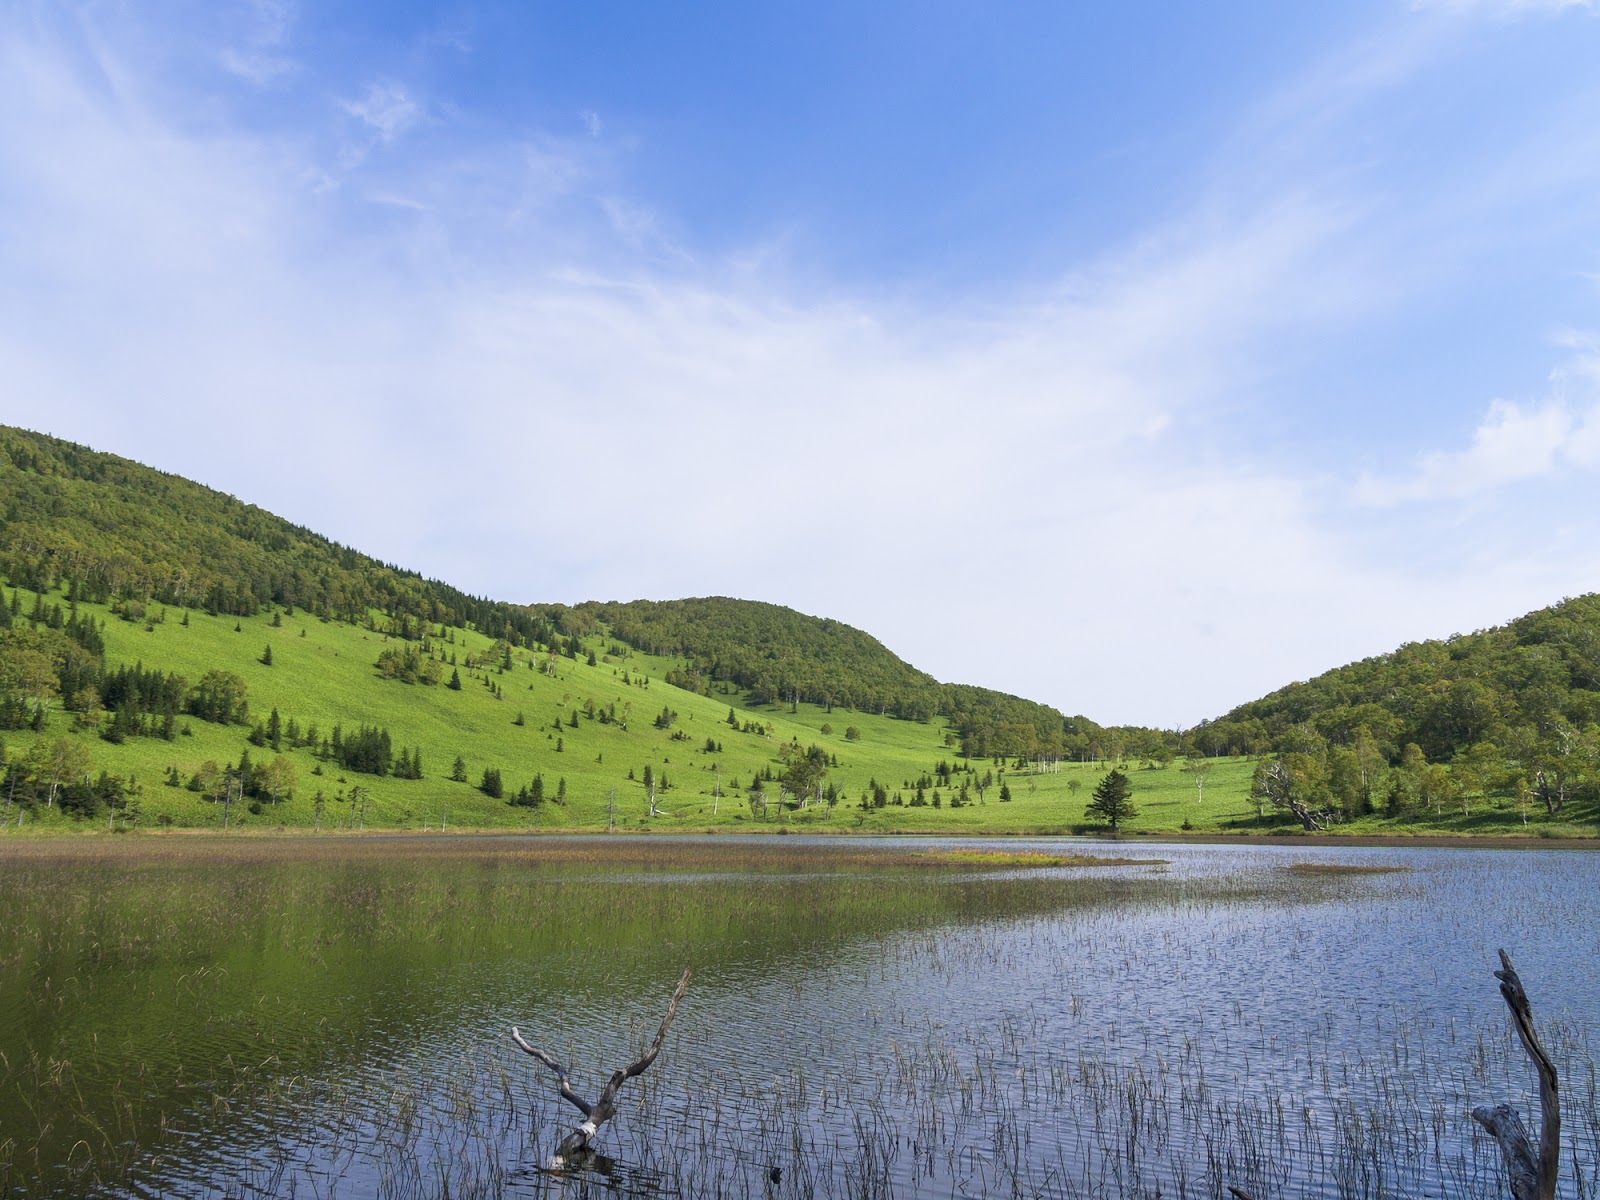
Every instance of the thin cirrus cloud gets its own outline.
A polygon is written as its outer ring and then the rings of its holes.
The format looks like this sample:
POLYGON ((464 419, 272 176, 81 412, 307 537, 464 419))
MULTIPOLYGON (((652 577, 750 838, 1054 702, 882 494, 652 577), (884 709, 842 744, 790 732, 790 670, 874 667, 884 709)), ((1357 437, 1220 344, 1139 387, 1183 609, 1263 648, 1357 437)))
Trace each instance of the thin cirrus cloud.
POLYGON ((340 101, 342 109, 375 131, 383 142, 392 142, 418 124, 424 117, 423 107, 414 99, 406 87, 391 81, 373 81, 368 84, 358 98, 340 101))
POLYGON ((300 69, 301 64, 284 50, 294 27, 296 15, 295 8, 284 0, 253 0, 241 8, 239 27, 233 39, 218 52, 217 59, 227 72, 261 89, 276 84, 300 69))

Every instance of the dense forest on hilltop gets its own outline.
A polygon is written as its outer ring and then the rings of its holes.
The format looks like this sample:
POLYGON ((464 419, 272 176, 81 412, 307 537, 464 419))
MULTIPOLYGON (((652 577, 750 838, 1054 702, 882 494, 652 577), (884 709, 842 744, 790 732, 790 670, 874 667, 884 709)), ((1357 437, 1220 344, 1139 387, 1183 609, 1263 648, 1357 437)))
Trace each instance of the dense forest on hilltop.
POLYGON ((1528 788, 1551 814, 1559 813, 1573 797, 1591 792, 1600 778, 1600 595, 1571 598, 1497 627, 1444 639, 1405 644, 1392 653, 1359 661, 1285 687, 1190 731, 1187 741, 1202 753, 1275 754, 1308 799, 1308 806, 1360 812, 1365 806, 1428 803, 1427 797, 1375 792, 1370 782, 1385 767, 1408 767, 1387 780, 1390 791, 1408 777, 1411 790, 1445 790, 1444 803, 1494 789, 1528 788), (1426 772, 1426 764, 1446 764, 1453 770, 1426 772))
POLYGON ((520 643, 552 641, 554 634, 527 608, 475 598, 443 583, 380 562, 226 494, 119 457, 32 432, 0 426, 0 569, 13 585, 41 592, 70 580, 78 596, 93 603, 125 598, 248 617, 275 605, 349 623, 365 622, 374 608, 391 618, 386 633, 419 638, 424 624, 472 625, 494 636, 512 636, 520 643))

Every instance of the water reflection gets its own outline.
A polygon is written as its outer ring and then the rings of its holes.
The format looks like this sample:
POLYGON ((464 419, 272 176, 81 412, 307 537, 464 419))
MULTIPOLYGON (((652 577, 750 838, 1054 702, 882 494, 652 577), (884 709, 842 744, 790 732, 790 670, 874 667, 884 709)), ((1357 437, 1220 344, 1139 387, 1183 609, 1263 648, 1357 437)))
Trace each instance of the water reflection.
MULTIPOLYGON (((1465 1114, 1470 1104, 1532 1095, 1490 976, 1496 946, 1511 947, 1567 1082, 1569 1164, 1562 1195, 1592 1196, 1600 1146, 1593 1064, 1599 858, 1588 852, 1139 845, 1165 867, 906 868, 904 854, 953 844, 790 839, 780 848, 675 842, 615 866, 577 852, 547 861, 502 839, 435 856, 10 865, 0 895, 14 920, 0 936, 1 1180, 11 1195, 323 1195, 1222 1195, 1227 1184, 1283 1196, 1500 1195, 1498 1163, 1465 1114), (696 974, 658 1065, 623 1089, 620 1116, 602 1132, 605 1160, 554 1174, 542 1166, 571 1122, 551 1080, 506 1043, 512 1023, 575 1068, 578 1091, 591 1091, 650 1038, 682 966, 696 974), (1287 870, 1296 864, 1402 868, 1385 874, 1287 870)), ((1006 839, 1005 849, 1062 851, 1061 840, 1006 839)))

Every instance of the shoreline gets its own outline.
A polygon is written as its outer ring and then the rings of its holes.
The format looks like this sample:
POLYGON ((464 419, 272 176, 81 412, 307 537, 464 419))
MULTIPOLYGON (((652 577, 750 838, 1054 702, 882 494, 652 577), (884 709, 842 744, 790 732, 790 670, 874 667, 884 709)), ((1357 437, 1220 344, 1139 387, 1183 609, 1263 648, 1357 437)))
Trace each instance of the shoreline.
POLYGON ((276 827, 271 829, 157 828, 110 831, 103 828, 0 830, 0 845, 30 842, 204 840, 263 841, 444 841, 469 838, 482 839, 562 840, 588 838, 636 841, 642 838, 673 839, 691 837, 722 838, 737 841, 753 838, 856 838, 887 842, 910 838, 979 841, 1003 844, 1020 840, 1065 842, 1082 845, 1134 846, 1155 844, 1316 846, 1321 847, 1539 849, 1600 850, 1600 832, 1590 835, 1402 833, 1308 833, 1296 830, 1256 833, 1140 831, 1129 834, 1065 834, 1057 832, 993 831, 861 830, 781 826, 769 829, 708 827, 697 829, 607 830, 602 827, 532 830, 497 827, 463 827, 446 830, 372 829, 362 831, 276 827))

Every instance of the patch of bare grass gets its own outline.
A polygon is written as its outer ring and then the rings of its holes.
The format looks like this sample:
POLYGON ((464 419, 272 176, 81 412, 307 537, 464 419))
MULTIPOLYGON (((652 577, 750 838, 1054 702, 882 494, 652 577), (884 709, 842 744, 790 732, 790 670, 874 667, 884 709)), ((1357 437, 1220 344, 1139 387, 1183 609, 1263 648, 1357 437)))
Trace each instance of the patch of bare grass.
POLYGON ((1284 869, 1292 873, 1300 874, 1330 876, 1377 875, 1406 872, 1411 870, 1409 866, 1395 865, 1300 862, 1287 865, 1284 869))

